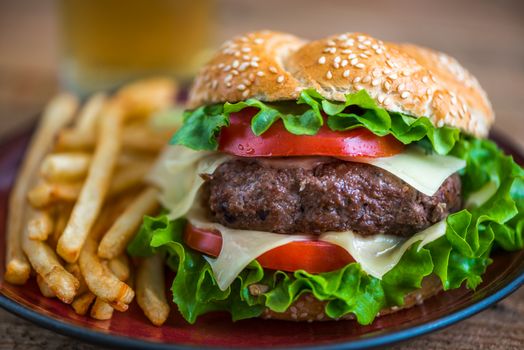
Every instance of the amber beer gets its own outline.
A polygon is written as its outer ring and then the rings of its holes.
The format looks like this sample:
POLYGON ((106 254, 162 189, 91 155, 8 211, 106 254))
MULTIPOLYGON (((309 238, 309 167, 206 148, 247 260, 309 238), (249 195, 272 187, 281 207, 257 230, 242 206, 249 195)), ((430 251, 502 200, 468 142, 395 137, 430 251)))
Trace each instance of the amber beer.
POLYGON ((201 62, 204 51, 208 44, 212 17, 212 0, 59 0, 58 5, 58 14, 61 39, 61 79, 65 86, 82 93, 86 93, 100 89, 111 88, 128 80, 154 74, 167 74, 179 77, 189 77, 201 62))

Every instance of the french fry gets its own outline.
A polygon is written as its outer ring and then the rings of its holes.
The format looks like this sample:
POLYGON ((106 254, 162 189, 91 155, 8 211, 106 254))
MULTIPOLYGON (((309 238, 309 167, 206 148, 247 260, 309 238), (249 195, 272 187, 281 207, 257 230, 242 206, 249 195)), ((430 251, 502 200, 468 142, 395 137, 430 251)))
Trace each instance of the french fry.
POLYGON ((50 298, 54 298, 55 296, 54 292, 52 291, 43 278, 39 275, 37 275, 36 278, 37 284, 40 290, 41 294, 45 297, 50 298))
MULTIPOLYGON (((79 198, 83 184, 79 182, 41 182, 30 190, 27 196, 30 204, 35 208, 47 208, 55 204, 62 203, 73 203, 79 198)), ((125 167, 121 167, 117 168, 110 182, 109 188, 106 197, 115 197, 128 190, 141 185, 151 166, 150 162, 142 161, 137 161, 132 164, 130 163, 125 167)))
POLYGON ((91 154, 77 152, 75 153, 61 153, 49 154, 44 160, 40 168, 40 172, 43 177, 49 181, 64 181, 79 180, 83 178, 87 173, 91 159, 91 154))
POLYGON ((89 308, 93 302, 95 300, 96 296, 90 292, 87 292, 83 294, 75 298, 75 299, 71 304, 75 312, 79 315, 84 315, 88 313, 89 308))
POLYGON ((134 291, 126 284, 118 279, 102 262, 98 257, 96 253, 97 247, 96 241, 92 237, 88 237, 84 245, 80 255, 79 262, 80 269, 90 291, 119 311, 126 311, 130 302, 134 297, 134 291))
POLYGON ((62 266, 54 251, 44 242, 30 239, 26 228, 24 232, 22 246, 33 268, 43 279, 56 296, 62 301, 67 304, 71 303, 79 287, 79 281, 62 266))
POLYGON ((123 133, 122 140, 123 148, 131 150, 146 152, 158 153, 167 145, 173 133, 171 132, 156 132, 148 130, 147 126, 139 125, 132 125, 125 128, 123 133))
POLYGON ((99 116, 107 100, 107 96, 102 93, 98 93, 90 97, 80 112, 77 120, 75 124, 74 130, 80 133, 94 136, 96 132, 97 122, 98 124, 99 116))
POLYGON ((30 239, 45 241, 48 237, 54 230, 54 220, 49 210, 39 210, 35 211, 35 215, 28 223, 28 234, 30 239))
POLYGON ((61 130, 58 136, 57 145, 57 149, 86 149, 93 148, 95 144, 96 134, 96 129, 99 117, 106 102, 107 98, 104 94, 96 94, 89 99, 82 109, 74 128, 66 129, 61 130))
POLYGON ((153 112, 165 109, 174 103, 178 89, 174 81, 167 78, 151 78, 138 81, 134 83, 124 86, 117 94, 117 98, 123 102, 126 108, 127 118, 140 118, 149 117, 153 112))
POLYGON ((92 307, 91 308, 90 316, 95 319, 100 320, 107 320, 111 319, 114 311, 114 308, 109 304, 103 300, 101 298, 97 297, 92 307))
POLYGON ((82 185, 81 183, 57 183, 41 182, 31 189, 27 195, 29 203, 35 208, 45 208, 50 206, 59 202, 67 202, 72 203, 76 201, 81 191, 82 185))
POLYGON ((55 223, 53 232, 51 236, 49 237, 48 242, 53 249, 56 249, 56 245, 64 230, 70 215, 72 209, 70 205, 59 205, 55 207, 55 223))
POLYGON ((119 256, 108 261, 108 267, 116 277, 120 280, 124 282, 129 279, 131 269, 130 264, 129 258, 124 254, 119 256))
POLYGON ((65 269, 75 277, 79 282, 79 287, 77 291, 77 295, 81 295, 90 290, 88 288, 79 266, 78 263, 69 263, 65 265, 65 269))
POLYGON ((165 295, 165 288, 164 267, 162 258, 159 254, 143 259, 139 265, 136 278, 136 292, 138 305, 140 306, 146 316, 154 325, 159 326, 163 324, 167 319, 170 311, 170 308, 165 295))
POLYGON ((152 165, 145 163, 137 163, 135 166, 127 168, 126 169, 117 171, 111 182, 108 192, 108 196, 113 197, 117 196, 144 183, 144 180, 150 169, 152 165))
POLYGON ((22 164, 20 173, 18 174, 16 183, 11 193, 9 200, 9 212, 7 222, 7 230, 6 267, 5 278, 9 283, 16 284, 24 284, 29 277, 31 268, 27 259, 22 249, 22 237, 27 216, 26 211, 27 206, 26 201, 26 194, 33 181, 34 174, 51 145, 56 135, 61 128, 71 121, 77 108, 78 102, 76 98, 69 94, 61 94, 50 101, 45 110, 42 119, 38 128, 35 132, 27 151, 27 155, 22 164))
POLYGON ((109 188, 111 176, 119 154, 123 113, 122 109, 117 103, 109 103, 107 109, 105 109, 101 116, 100 131, 96 148, 89 170, 89 172, 79 197, 74 207, 69 221, 57 245, 57 253, 68 262, 73 262, 77 261, 85 241, 99 213, 109 188))
POLYGON ((103 258, 108 259, 113 259, 124 254, 127 245, 133 237, 140 225, 144 215, 152 214, 158 208, 157 195, 157 190, 153 188, 148 188, 143 191, 126 209, 116 220, 109 230, 102 239, 98 248, 98 255, 103 258))

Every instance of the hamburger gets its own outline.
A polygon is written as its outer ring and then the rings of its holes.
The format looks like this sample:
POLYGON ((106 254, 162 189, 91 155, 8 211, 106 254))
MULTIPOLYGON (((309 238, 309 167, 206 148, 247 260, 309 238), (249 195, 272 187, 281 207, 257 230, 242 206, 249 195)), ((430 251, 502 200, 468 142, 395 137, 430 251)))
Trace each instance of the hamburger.
POLYGON ((491 106, 478 81, 451 56, 414 45, 385 42, 361 33, 348 33, 308 42, 289 34, 266 31, 251 33, 226 42, 197 76, 189 94, 183 123, 156 164, 148 180, 158 188, 164 211, 160 216, 145 218, 142 227, 127 249, 134 256, 162 254, 175 274, 171 290, 182 316, 192 324, 200 315, 214 311, 228 311, 234 320, 257 317, 299 321, 354 319, 361 324, 370 324, 378 316, 418 304, 442 291, 462 287, 477 288, 489 263, 492 249, 514 250, 523 248, 524 206, 524 171, 486 137, 495 117, 491 106))

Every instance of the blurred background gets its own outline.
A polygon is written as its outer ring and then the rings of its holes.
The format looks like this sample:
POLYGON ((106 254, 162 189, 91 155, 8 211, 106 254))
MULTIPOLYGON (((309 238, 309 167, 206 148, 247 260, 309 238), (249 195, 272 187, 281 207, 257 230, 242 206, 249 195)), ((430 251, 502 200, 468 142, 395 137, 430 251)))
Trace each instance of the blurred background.
POLYGON ((386 40, 415 43, 443 51, 455 57, 477 76, 490 97, 497 114, 497 128, 503 130, 524 147, 524 118, 521 111, 524 92, 524 2, 516 0, 423 1, 419 0, 373 1, 326 0, 320 1, 292 0, 78 0, 0 0, 0 139, 29 125, 48 98, 62 87, 84 94, 95 89, 110 87, 132 78, 158 73, 169 74, 187 81, 212 50, 224 40, 236 34, 257 29, 269 29, 286 31, 311 39, 348 31, 361 31, 386 40))

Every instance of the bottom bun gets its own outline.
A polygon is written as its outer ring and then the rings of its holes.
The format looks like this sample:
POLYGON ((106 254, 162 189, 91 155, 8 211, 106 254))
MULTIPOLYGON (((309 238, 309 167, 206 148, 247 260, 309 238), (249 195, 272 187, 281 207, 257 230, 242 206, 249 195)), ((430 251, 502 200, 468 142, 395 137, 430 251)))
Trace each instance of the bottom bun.
MULTIPOLYGON (((276 312, 266 309, 261 316, 263 319, 273 319, 293 321, 305 321, 309 322, 318 321, 327 321, 334 320, 326 315, 324 310, 327 302, 318 300, 308 293, 301 296, 284 312, 276 312)), ((382 316, 415 306, 423 303, 423 301, 439 293, 442 289, 442 285, 440 279, 435 275, 431 275, 423 279, 421 288, 418 289, 406 295, 404 301, 404 305, 400 306, 395 306, 383 309, 379 312, 378 316, 382 316)), ((350 313, 335 320, 351 320, 356 319, 354 315, 350 313)))

